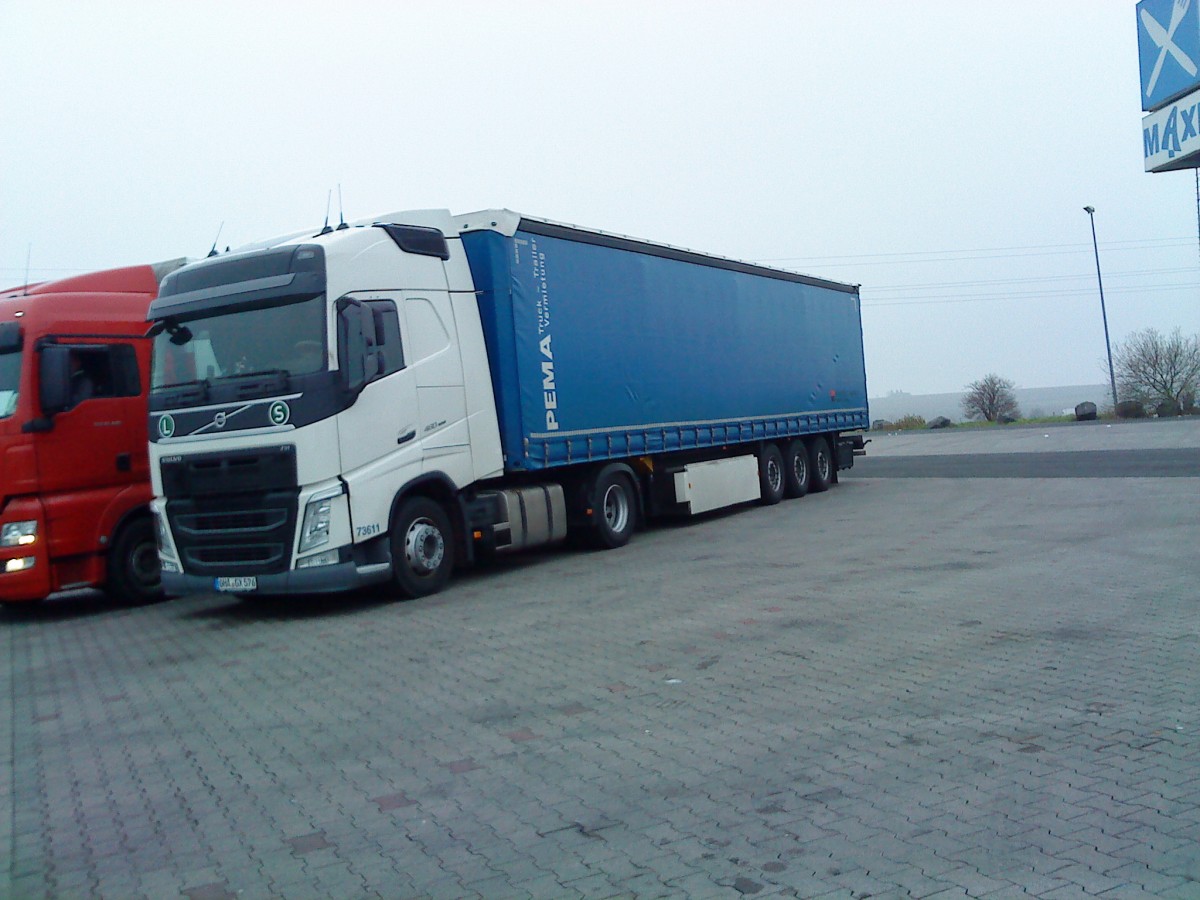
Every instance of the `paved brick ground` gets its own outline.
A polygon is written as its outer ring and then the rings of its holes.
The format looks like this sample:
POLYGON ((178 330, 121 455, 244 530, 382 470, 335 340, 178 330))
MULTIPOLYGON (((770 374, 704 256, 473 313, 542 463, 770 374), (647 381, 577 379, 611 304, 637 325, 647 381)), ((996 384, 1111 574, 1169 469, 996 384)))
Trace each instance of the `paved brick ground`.
POLYGON ((12 705, 0 718, 0 745, 12 753, 0 771, 0 846, 8 849, 0 897, 440 897, 773 896, 1200 897, 1200 550, 1200 479, 849 479, 829 494, 650 531, 616 554, 564 552, 529 556, 461 579, 439 598, 396 604, 379 595, 307 603, 245 604, 214 595, 130 610, 107 607, 93 595, 51 603, 33 614, 0 613, 0 688, 12 705))

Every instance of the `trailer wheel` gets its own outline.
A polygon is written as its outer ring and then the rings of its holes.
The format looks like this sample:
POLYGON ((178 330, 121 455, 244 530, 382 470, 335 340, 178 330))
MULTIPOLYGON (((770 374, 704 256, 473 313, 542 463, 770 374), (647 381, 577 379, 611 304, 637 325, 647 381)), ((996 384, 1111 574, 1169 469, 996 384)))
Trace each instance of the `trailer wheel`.
POLYGON ((810 477, 809 484, 809 490, 815 493, 827 490, 832 482, 834 470, 828 442, 824 437, 817 437, 812 440, 808 447, 810 477))
POLYGON ((107 562, 107 578, 105 590, 113 600, 139 605, 155 602, 163 597, 160 567, 155 529, 152 520, 142 515, 124 524, 117 534, 109 551, 107 562))
POLYGON ((454 566, 454 535, 448 515, 438 503, 426 497, 413 497, 403 503, 396 514, 391 535, 392 562, 394 582, 401 592, 411 598, 423 597, 440 591, 448 582, 454 566))
POLYGON ((628 475, 620 470, 601 473, 592 491, 590 507, 593 511, 590 537, 592 545, 601 549, 616 549, 628 543, 632 536, 636 522, 636 497, 633 485, 628 475))
POLYGON ((773 505, 778 503, 783 499, 785 491, 785 472, 783 456, 777 445, 769 443, 763 446, 758 457, 760 488, 760 497, 759 504, 764 505, 773 505))
POLYGON ((784 457, 785 495, 790 498, 799 498, 804 496, 809 492, 810 470, 808 463, 808 450, 803 441, 798 439, 789 443, 784 457))

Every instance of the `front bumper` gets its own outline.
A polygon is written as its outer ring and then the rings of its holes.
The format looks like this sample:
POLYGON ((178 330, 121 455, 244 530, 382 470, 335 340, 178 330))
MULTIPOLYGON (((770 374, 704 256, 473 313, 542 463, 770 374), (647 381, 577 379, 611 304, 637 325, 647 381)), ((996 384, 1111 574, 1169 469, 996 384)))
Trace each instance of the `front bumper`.
MULTIPOLYGON (((257 588, 252 591, 238 593, 244 596, 303 594, 318 594, 342 592, 384 583, 390 579, 390 566, 386 563, 359 567, 353 561, 326 566, 256 576, 257 588)), ((179 595, 217 592, 214 577, 165 572, 161 575, 164 589, 168 594, 179 595)))

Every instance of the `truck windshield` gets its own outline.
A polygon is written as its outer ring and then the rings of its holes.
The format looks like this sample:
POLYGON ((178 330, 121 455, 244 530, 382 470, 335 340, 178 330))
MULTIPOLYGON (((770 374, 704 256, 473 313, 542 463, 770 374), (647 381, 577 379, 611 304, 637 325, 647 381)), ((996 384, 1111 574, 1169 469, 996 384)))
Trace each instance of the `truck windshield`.
POLYGON ((19 383, 23 353, 18 351, 0 354, 0 419, 11 417, 16 409, 19 393, 19 383))
POLYGON ((325 295, 321 294, 289 304, 255 309, 240 308, 171 325, 153 338, 152 388, 161 388, 202 380, 210 381, 244 375, 282 372, 290 376, 311 374, 327 368, 325 330, 325 295))

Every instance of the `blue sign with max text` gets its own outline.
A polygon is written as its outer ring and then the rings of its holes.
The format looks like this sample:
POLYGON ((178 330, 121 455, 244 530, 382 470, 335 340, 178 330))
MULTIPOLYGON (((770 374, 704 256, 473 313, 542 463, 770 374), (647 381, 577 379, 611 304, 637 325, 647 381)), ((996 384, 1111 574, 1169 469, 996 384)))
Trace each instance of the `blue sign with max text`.
POLYGON ((1145 111, 1155 110, 1200 85, 1200 0, 1140 0, 1137 9, 1142 106, 1145 111))

